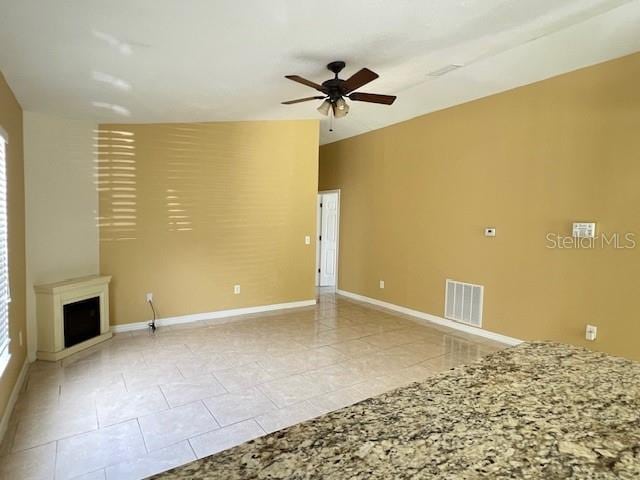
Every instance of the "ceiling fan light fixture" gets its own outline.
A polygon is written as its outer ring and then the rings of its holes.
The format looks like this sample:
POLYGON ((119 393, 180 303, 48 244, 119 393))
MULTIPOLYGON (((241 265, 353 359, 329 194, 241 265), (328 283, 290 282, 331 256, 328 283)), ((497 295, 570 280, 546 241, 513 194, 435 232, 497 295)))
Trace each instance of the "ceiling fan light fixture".
POLYGON ((335 118, 342 118, 346 116, 348 114, 349 110, 349 105, 341 98, 334 103, 333 108, 333 113, 335 118))
POLYGON ((330 115, 329 114, 329 109, 331 108, 331 104, 328 100, 324 100, 322 104, 317 108, 318 112, 326 116, 330 115))

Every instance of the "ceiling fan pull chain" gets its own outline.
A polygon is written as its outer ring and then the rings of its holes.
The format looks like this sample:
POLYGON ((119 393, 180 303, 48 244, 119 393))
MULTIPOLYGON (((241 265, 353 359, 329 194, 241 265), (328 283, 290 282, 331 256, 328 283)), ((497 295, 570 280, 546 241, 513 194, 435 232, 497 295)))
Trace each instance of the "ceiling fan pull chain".
POLYGON ((330 125, 329 132, 333 132, 333 120, 334 116, 332 110, 329 115, 330 125))

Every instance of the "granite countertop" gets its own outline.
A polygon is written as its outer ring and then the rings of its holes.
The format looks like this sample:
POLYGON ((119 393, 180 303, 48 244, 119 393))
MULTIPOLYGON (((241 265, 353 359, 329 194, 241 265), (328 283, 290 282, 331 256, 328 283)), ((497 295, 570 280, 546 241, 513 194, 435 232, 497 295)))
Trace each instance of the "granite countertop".
POLYGON ((153 477, 167 479, 395 479, 415 478, 438 479, 640 479, 640 363, 565 345, 549 343, 528 343, 490 355, 475 363, 458 368, 249 442, 153 477))

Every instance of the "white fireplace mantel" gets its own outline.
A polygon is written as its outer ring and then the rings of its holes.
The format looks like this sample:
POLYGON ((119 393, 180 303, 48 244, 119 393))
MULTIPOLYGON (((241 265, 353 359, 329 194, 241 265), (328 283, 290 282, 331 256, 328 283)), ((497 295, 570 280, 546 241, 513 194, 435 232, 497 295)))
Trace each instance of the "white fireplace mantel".
POLYGON ((33 286, 36 293, 36 312, 38 328, 38 345, 37 358, 42 360, 57 361, 65 357, 103 341, 112 337, 109 324, 109 284, 111 276, 93 275, 54 283, 33 286), (99 297, 100 313, 100 335, 94 337, 65 349, 64 336, 64 325, 63 310, 65 305, 95 297, 99 297))

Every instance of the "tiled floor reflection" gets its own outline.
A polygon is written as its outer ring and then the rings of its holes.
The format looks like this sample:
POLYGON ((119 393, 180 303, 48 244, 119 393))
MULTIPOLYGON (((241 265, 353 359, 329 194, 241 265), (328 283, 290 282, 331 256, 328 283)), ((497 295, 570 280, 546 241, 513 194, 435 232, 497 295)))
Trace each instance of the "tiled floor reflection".
POLYGON ((161 328, 152 336, 146 330, 116 335, 112 340, 59 363, 37 362, 31 366, 25 390, 21 395, 0 449, 0 479, 137 479, 156 473, 356 402, 464 363, 473 361, 504 346, 475 337, 439 327, 427 327, 404 316, 345 299, 330 292, 322 292, 316 307, 246 316, 221 324, 219 320, 161 328))

